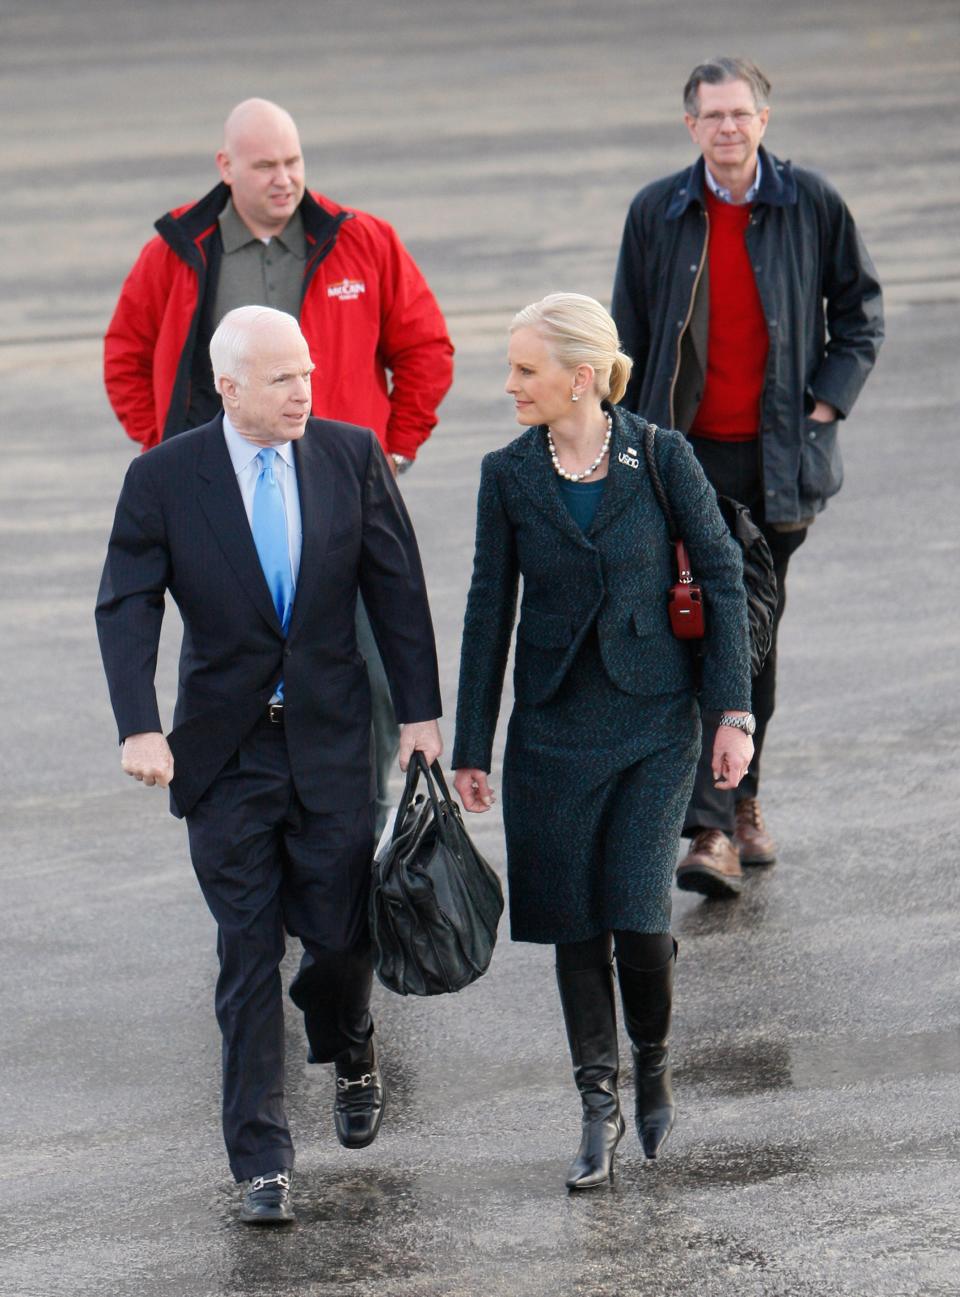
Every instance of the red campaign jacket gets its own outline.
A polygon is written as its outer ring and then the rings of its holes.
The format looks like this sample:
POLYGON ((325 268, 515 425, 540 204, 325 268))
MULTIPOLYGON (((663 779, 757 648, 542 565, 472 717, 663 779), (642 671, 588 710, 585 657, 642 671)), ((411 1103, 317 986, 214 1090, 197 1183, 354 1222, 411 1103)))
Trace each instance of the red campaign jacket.
MULTIPOLYGON (((436 424, 436 409, 452 382, 452 346, 441 311, 423 276, 389 224, 366 213, 341 207, 322 195, 307 190, 300 206, 307 245, 300 323, 314 362, 312 415, 351 423, 373 428, 386 451, 413 458, 436 424)), ((217 219, 230 194, 227 185, 219 184, 199 202, 173 210, 156 223, 158 234, 146 244, 126 279, 104 341, 104 378, 109 401, 128 435, 146 450, 187 427, 192 365, 211 257, 218 254, 217 219)))

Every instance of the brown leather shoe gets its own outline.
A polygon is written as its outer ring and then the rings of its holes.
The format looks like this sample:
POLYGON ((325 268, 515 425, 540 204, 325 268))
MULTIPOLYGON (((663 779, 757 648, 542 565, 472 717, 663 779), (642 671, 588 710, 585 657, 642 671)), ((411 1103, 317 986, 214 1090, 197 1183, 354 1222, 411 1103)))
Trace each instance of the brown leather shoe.
POLYGON ((680 889, 698 892, 709 897, 721 898, 735 896, 741 892, 743 879, 737 847, 720 829, 706 829, 698 832, 693 838, 689 851, 677 868, 676 881, 680 889))
POLYGON ((741 863, 750 866, 764 866, 773 864, 776 859, 777 846, 770 834, 766 830, 758 800, 754 798, 744 798, 735 804, 735 828, 732 841, 739 850, 741 863))

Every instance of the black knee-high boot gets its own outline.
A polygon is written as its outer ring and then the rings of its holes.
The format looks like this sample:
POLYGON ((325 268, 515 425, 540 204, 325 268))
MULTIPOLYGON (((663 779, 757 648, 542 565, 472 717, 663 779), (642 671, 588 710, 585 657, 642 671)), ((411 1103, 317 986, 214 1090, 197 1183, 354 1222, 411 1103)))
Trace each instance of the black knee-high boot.
POLYGON ((566 1182, 569 1189, 585 1189, 599 1186, 611 1179, 615 1149, 625 1130, 617 1089, 619 1061, 612 965, 607 964, 602 967, 572 970, 557 968, 557 976, 576 1084, 582 1100, 582 1136, 579 1150, 568 1171, 566 1182))
POLYGON ((667 1042, 670 1024, 674 970, 677 946, 674 942, 674 954, 663 966, 649 970, 635 969, 618 960, 618 970, 626 1031, 631 1041, 634 1064, 637 1130, 647 1159, 656 1159, 674 1124, 675 1110, 667 1042))

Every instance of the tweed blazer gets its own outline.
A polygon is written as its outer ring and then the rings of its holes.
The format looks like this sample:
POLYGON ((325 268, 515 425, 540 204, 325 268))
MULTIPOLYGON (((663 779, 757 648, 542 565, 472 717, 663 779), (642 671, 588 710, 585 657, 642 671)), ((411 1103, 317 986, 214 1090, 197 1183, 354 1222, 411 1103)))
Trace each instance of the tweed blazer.
MULTIPOLYGON (((563 502, 547 450, 544 427, 534 427, 482 460, 478 505, 475 561, 464 623, 453 767, 490 770, 492 746, 515 619, 519 578, 523 577, 523 596, 516 642, 514 693, 518 706, 543 706, 554 696, 588 633, 595 625, 604 667, 611 681, 628 695, 657 697, 695 688, 691 647, 671 634, 666 593, 676 579, 672 545, 643 458, 644 419, 615 406, 607 481, 596 517, 584 533, 563 502)), ((694 574, 703 588, 707 629, 701 675, 702 704, 705 708, 749 710, 751 698, 748 629, 741 556, 722 519, 713 490, 681 432, 657 430, 657 463, 681 534, 686 541, 694 574)))

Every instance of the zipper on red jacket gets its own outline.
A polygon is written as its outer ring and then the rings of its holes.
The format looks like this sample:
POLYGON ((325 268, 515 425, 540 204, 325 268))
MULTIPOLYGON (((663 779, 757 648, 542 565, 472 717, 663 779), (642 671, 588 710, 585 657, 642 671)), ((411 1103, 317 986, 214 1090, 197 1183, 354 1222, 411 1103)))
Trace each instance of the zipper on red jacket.
MULTIPOLYGON (((301 294, 301 308, 312 279, 320 264, 326 259, 336 242, 342 225, 348 220, 353 218, 353 213, 349 212, 339 213, 336 219, 337 224, 322 244, 318 245, 315 251, 308 256, 305 266, 301 294)), ((313 236, 307 235, 308 239, 313 236)))
POLYGON ((183 422, 189 413, 192 396, 192 372, 197 335, 205 301, 209 263, 205 242, 214 234, 217 227, 216 221, 192 239, 191 243, 199 258, 200 265, 191 267, 196 277, 197 299, 185 342, 181 351, 164 428, 161 432, 161 441, 167 440, 172 435, 167 430, 175 410, 179 410, 180 416, 177 422, 183 422))

